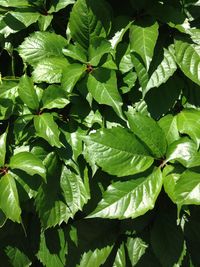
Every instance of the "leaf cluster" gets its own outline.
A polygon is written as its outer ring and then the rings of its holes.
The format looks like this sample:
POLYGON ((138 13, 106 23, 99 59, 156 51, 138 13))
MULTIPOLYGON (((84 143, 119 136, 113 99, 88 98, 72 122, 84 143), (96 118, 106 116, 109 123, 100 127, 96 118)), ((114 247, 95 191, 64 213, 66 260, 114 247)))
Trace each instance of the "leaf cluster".
POLYGON ((125 1, 103 0, 0 0, 0 73, 0 261, 2 266, 27 267, 25 266, 70 267, 147 267, 200 267, 200 261, 198 253, 200 244, 200 150, 200 2, 196 0, 130 0, 125 1))

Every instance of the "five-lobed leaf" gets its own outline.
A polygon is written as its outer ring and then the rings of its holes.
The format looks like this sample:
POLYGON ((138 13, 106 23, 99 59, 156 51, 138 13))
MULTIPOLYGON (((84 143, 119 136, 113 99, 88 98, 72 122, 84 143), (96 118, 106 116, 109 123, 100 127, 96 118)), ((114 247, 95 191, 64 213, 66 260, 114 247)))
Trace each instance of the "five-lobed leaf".
POLYGON ((117 182, 110 185, 104 193, 102 199, 95 210, 87 217, 90 218, 101 217, 99 218, 120 219, 135 218, 144 214, 149 210, 153 209, 157 198, 161 190, 162 186, 162 174, 159 168, 148 176, 143 178, 134 179, 127 181, 121 182, 117 182))
POLYGON ((84 139, 87 146, 87 149, 93 161, 105 171, 113 175, 119 176, 124 176, 138 173, 142 172, 151 166, 153 162, 153 158, 152 157, 142 143, 137 139, 135 135, 124 128, 118 127, 108 129, 104 129, 100 130, 84 139))

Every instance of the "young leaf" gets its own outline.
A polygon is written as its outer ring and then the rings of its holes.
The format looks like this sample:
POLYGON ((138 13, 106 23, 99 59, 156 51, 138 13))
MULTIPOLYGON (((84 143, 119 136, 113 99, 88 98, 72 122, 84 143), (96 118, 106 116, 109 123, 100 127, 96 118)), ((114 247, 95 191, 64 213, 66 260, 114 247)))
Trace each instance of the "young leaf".
POLYGON ((89 73, 87 84, 89 92, 90 92, 95 100, 100 104, 105 104, 111 106, 117 114, 121 117, 123 117, 122 110, 121 108, 123 103, 120 95, 117 88, 117 81, 115 71, 102 68, 99 68, 95 70, 90 74, 89 73))
POLYGON ((9 165, 11 169, 19 169, 24 171, 30 175, 33 175, 38 174, 42 177, 45 178, 46 174, 46 170, 41 160, 36 157, 36 156, 29 152, 21 152, 16 154, 11 157, 9 165))
POLYGON ((34 84, 31 78, 26 75, 25 75, 21 77, 19 85, 19 95, 23 102, 31 109, 37 111, 39 108, 39 102, 38 97, 36 93, 36 91, 34 87, 34 84))
POLYGON ((200 46, 195 44, 190 43, 183 39, 178 39, 176 40, 175 41, 175 45, 176 59, 179 66, 185 75, 189 78, 194 82, 200 85, 200 46))
POLYGON ((156 200, 161 190, 162 186, 162 174, 159 168, 147 177, 143 178, 139 178, 135 180, 131 180, 123 182, 118 182, 114 183, 108 187, 103 196, 103 198, 100 202, 97 207, 87 218, 97 218, 95 217, 114 219, 114 218, 119 219, 135 218, 144 214, 149 210, 153 209, 156 200))
POLYGON ((60 86, 56 85, 49 85, 44 91, 42 98, 42 105, 43 103, 42 109, 48 108, 46 109, 60 108, 64 108, 68 103, 69 105, 69 101, 68 99, 65 91, 60 86))
POLYGON ((48 141, 51 146, 61 147, 62 144, 61 143, 59 139, 60 132, 57 125, 54 120, 53 117, 53 115, 49 113, 44 113, 40 115, 36 115, 34 118, 34 124, 37 135, 43 138, 47 141, 48 141))
POLYGON ((27 37, 23 43, 19 46, 18 50, 20 55, 26 63, 27 62, 33 65, 38 63, 47 58, 52 57, 64 57, 62 50, 67 44, 67 41, 61 36, 54 33, 46 32, 34 32, 31 36, 27 37))
POLYGON ((153 162, 153 158, 151 157, 149 153, 146 149, 138 140, 135 135, 130 132, 126 129, 119 127, 108 129, 104 129, 100 130, 84 139, 91 157, 103 170, 113 175, 119 176, 124 176, 138 173, 142 172, 151 166, 153 162))
POLYGON ((52 57, 50 58, 46 58, 39 62, 38 63, 34 69, 33 73, 32 71, 33 80, 38 83, 42 82, 51 83, 49 84, 56 83, 60 83, 61 81, 62 75, 66 67, 69 64, 66 58, 52 57))
POLYGON ((15 222, 21 223, 21 209, 20 207, 18 194, 16 184, 14 179, 12 173, 6 173, 0 180, 0 207, 6 216, 6 217, 15 222))
POLYGON ((6 149, 6 144, 7 132, 3 133, 0 137, 0 152, 1 150, 0 157, 0 167, 3 167, 5 163, 6 149))
POLYGON ((105 1, 103 0, 99 0, 97 3, 92 0, 78 0, 73 7, 72 11, 70 15, 69 24, 71 32, 72 38, 82 46, 83 48, 88 49, 92 38, 96 36, 106 37, 110 29, 110 19, 111 21, 109 9, 105 1))
POLYGON ((158 123, 151 118, 138 113, 135 113, 134 115, 127 113, 127 114, 129 125, 134 134, 143 142, 144 142, 151 152, 154 157, 158 158, 162 158, 164 155, 166 151, 167 145, 165 135, 163 131, 158 124, 158 123))
POLYGON ((142 59, 148 71, 149 67, 151 61, 153 57, 154 48, 158 37, 158 24, 157 22, 152 20, 152 19, 147 18, 146 20, 144 19, 138 22, 133 23, 133 24, 130 28, 130 39, 131 51, 134 52, 139 55, 142 59))

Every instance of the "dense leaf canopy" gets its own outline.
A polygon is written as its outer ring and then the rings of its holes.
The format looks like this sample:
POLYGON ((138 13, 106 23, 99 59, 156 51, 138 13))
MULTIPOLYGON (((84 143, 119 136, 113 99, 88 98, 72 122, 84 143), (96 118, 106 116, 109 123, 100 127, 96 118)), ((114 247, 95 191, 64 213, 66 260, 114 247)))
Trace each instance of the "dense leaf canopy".
POLYGON ((200 227, 200 26, 200 0, 129 0, 125 1, 105 0, 0 0, 0 192, 0 266, 7 267, 47 266, 53 267, 199 267, 200 227))

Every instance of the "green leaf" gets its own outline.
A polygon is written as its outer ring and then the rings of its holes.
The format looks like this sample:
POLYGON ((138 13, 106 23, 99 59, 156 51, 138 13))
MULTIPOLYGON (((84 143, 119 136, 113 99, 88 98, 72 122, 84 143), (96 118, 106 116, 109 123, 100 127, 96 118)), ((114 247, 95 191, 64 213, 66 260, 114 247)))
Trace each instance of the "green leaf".
POLYGON ((47 29, 50 25, 53 19, 53 15, 47 14, 49 15, 40 15, 38 19, 38 23, 40 31, 46 31, 47 29))
POLYGON ((123 242, 119 248, 118 248, 117 252, 113 266, 114 267, 122 267, 126 266, 126 256, 125 251, 124 244, 123 242))
POLYGON ((178 264, 179 260, 182 256, 182 254, 184 247, 184 239, 182 231, 180 226, 177 226, 176 219, 176 215, 171 212, 166 212, 168 213, 162 213, 158 214, 151 231, 151 243, 155 254, 159 260, 162 266, 164 267, 181 266, 179 265, 175 265, 178 264))
POLYGON ((20 0, 20 2, 17 0, 1 0, 1 6, 8 7, 25 7, 29 5, 28 0, 20 0))
POLYGON ((66 92, 60 86, 56 85, 50 85, 44 90, 42 98, 42 109, 48 108, 46 109, 60 108, 64 108, 68 103, 69 105, 69 101, 67 98, 66 92))
POLYGON ((122 110, 122 100, 117 88, 117 80, 116 76, 115 71, 102 68, 98 68, 88 75, 88 79, 87 84, 89 92, 91 93, 93 97, 99 104, 103 104, 111 106, 117 114, 121 117, 123 117, 122 110))
POLYGON ((100 130, 84 139, 87 146, 90 156, 93 160, 98 165, 105 171, 112 175, 123 176, 134 174, 142 172, 151 166, 153 162, 153 158, 151 157, 149 153, 146 149, 134 135, 126 129, 119 127, 114 127, 110 129, 104 129, 100 130))
POLYGON ((53 0, 52 4, 48 12, 52 13, 53 12, 57 12, 62 9, 66 7, 71 4, 74 4, 75 2, 75 0, 53 0))
POLYGON ((6 215, 2 212, 4 211, 0 210, 0 228, 2 228, 6 222, 7 220, 6 215))
POLYGON ((63 88, 67 93, 71 93, 73 89, 76 84, 84 74, 85 72, 86 74, 86 66, 81 64, 76 63, 68 65, 68 66, 64 69, 62 78, 61 83, 61 84, 63 88))
POLYGON ((154 87, 158 87, 163 83, 164 83, 173 75, 177 68, 174 56, 170 50, 164 48, 164 53, 163 58, 161 62, 151 76, 144 91, 144 93, 147 93, 150 89, 154 87))
POLYGON ((27 8, 27 11, 25 8, 25 12, 14 12, 16 11, 7 12, 0 24, 0 33, 4 35, 4 37, 8 37, 9 35, 20 31, 26 28, 37 21, 40 15, 39 13, 35 12, 30 12, 27 8))
POLYGON ((141 238, 137 237, 133 238, 134 237, 129 237, 127 240, 126 246, 128 251, 129 258, 133 267, 136 266, 140 259, 145 253, 146 250, 148 246, 141 238))
POLYGON ((200 141, 200 112, 199 110, 191 109, 184 109, 184 110, 180 112, 177 116, 177 123, 179 132, 183 134, 188 134, 198 145, 199 147, 200 141))
POLYGON ((200 166, 200 152, 197 152, 197 145, 193 141, 186 137, 184 138, 182 138, 172 143, 169 147, 166 154, 166 162, 173 160, 177 160, 179 162, 184 166, 188 168, 199 166, 200 166))
POLYGON ((21 209, 20 207, 18 194, 16 184, 12 174, 10 173, 6 173, 0 180, 0 207, 6 216, 6 217, 15 222, 21 223, 21 209))
POLYGON ((41 263, 45 266, 52 267, 62 267, 66 266, 66 264, 67 244, 65 238, 65 234, 63 230, 61 229, 50 229, 44 232, 41 232, 40 239, 39 250, 37 253, 37 257, 41 263))
POLYGON ((26 75, 25 75, 20 78, 19 89, 19 95, 23 102, 31 109, 32 109, 36 111, 39 109, 39 102, 38 97, 36 93, 36 91, 34 87, 34 84, 31 78, 26 75))
POLYGON ((98 65, 103 55, 107 53, 111 52, 111 46, 110 42, 103 38, 97 37, 96 37, 91 40, 90 45, 88 51, 88 61, 89 61, 91 65, 96 66, 98 65))
POLYGON ((37 174, 44 178, 45 178, 46 174, 46 170, 41 160, 31 153, 29 152, 21 152, 16 154, 11 157, 9 165, 11 169, 19 169, 24 171, 30 175, 34 175, 37 174))
POLYGON ((84 184, 80 176, 75 173, 64 167, 62 171, 61 176, 60 185, 62 190, 62 194, 72 214, 73 217, 78 210, 82 210, 83 207, 87 202, 90 197, 88 194, 84 184))
POLYGON ((47 141, 48 141, 51 146, 61 147, 62 145, 59 139, 60 132, 57 125, 54 120, 53 117, 53 115, 49 113, 44 113, 40 115, 36 115, 34 118, 34 124, 36 132, 38 136, 43 138, 47 141))
POLYGON ((200 85, 200 46, 189 42, 186 40, 182 39, 179 39, 175 40, 175 45, 176 59, 179 66, 183 73, 194 82, 200 85))
POLYGON ((187 170, 180 176, 180 178, 177 182, 174 189, 174 194, 176 198, 176 202, 179 206, 195 204, 193 205, 200 205, 200 174, 187 170))
POLYGON ((130 71, 134 67, 131 56, 130 49, 130 45, 127 43, 121 43, 117 46, 116 55, 116 60, 118 67, 118 68, 123 74, 130 71))
POLYGON ((153 57, 154 48, 158 37, 158 23, 149 18, 139 21, 135 22, 130 28, 130 39, 131 51, 136 53, 142 58, 143 62, 145 65, 148 71, 149 67, 151 61, 153 57))
POLYGON ((163 131, 165 134, 166 139, 168 143, 168 145, 172 143, 178 139, 179 139, 179 135, 177 123, 177 117, 170 114, 168 114, 160 119, 158 123, 159 125, 163 130, 163 131))
POLYGON ((96 36, 106 37, 109 32, 111 22, 110 13, 106 3, 103 0, 96 2, 92 0, 78 0, 73 7, 71 14, 70 13, 69 25, 71 33, 73 39, 80 44, 83 48, 88 49, 92 38, 96 36))
POLYGON ((61 36, 54 33, 46 32, 35 32, 25 39, 23 43, 19 46, 18 50, 20 55, 26 63, 27 62, 33 65, 38 63, 47 58, 52 57, 63 57, 62 49, 67 45, 67 41, 61 36))
POLYGON ((65 58, 53 57, 49 58, 46 58, 37 64, 32 73, 33 78, 34 82, 38 82, 38 83, 42 82, 51 83, 49 84, 56 83, 60 83, 61 81, 62 75, 66 67, 69 63, 68 62, 65 58))
POLYGON ((1 150, 0 157, 0 167, 3 167, 5 163, 6 149, 6 144, 7 132, 3 133, 0 137, 0 152, 1 150))
POLYGON ((87 61, 87 53, 85 51, 80 45, 76 44, 75 45, 69 44, 66 49, 65 47, 63 50, 63 54, 66 56, 81 62, 84 63, 88 62, 87 61))
POLYGON ((112 246, 107 246, 103 248, 97 248, 93 251, 89 250, 88 252, 85 252, 82 256, 80 263, 76 266, 79 267, 86 267, 84 266, 91 267, 99 267, 103 265, 101 264, 104 264, 112 249, 112 246))
POLYGON ((151 118, 138 113, 135 113, 134 115, 127 113, 127 114, 129 125, 134 134, 143 142, 145 143, 145 144, 149 149, 154 157, 158 158, 162 158, 165 154, 167 146, 165 135, 163 131, 160 127, 156 121, 151 118))
POLYGON ((16 247, 7 246, 6 249, 6 253, 12 266, 17 267, 25 266, 27 267, 31 265, 31 262, 27 255, 19 249, 16 247))
POLYGON ((131 53, 131 58, 134 65, 135 70, 137 74, 140 86, 141 86, 145 93, 145 89, 147 85, 149 78, 149 76, 145 66, 143 62, 141 57, 137 54, 134 52, 131 53))
POLYGON ((63 222, 67 223, 72 214, 70 209, 64 201, 61 194, 60 185, 61 165, 55 152, 50 152, 47 156, 44 161, 43 161, 47 171, 47 183, 43 183, 41 187, 39 188, 38 193, 35 200, 36 209, 39 216, 42 227, 45 229, 59 225, 63 222))
POLYGON ((118 182, 114 183, 108 187, 104 194, 102 199, 99 203, 97 207, 87 218, 94 218, 96 217, 113 219, 115 218, 120 219, 135 218, 144 214, 149 210, 153 209, 157 198, 161 190, 162 186, 162 174, 159 168, 158 169, 148 176, 149 177, 140 178, 123 182, 118 182))

